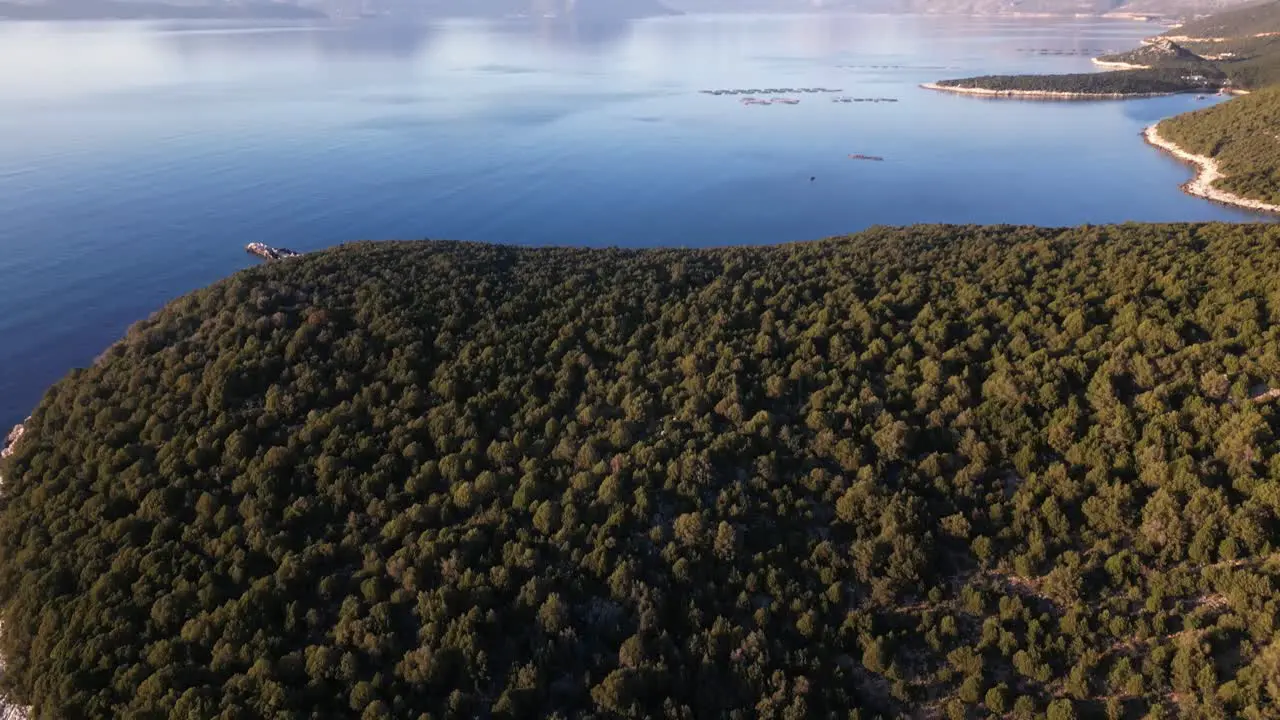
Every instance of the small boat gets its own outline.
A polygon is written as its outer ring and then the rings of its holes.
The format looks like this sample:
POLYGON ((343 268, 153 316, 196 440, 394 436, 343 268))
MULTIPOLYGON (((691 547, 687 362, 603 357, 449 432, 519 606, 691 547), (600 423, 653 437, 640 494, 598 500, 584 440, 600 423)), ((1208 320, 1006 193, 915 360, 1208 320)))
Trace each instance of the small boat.
POLYGON ((850 154, 849 159, 868 161, 883 162, 884 158, 880 156, 867 155, 861 154, 850 154))

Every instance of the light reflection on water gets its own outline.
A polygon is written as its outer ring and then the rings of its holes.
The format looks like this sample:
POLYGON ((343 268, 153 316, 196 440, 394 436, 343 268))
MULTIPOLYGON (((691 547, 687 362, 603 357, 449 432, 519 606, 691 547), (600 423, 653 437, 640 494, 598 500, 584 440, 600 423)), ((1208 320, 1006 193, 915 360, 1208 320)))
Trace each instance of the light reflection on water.
POLYGON ((381 22, 300 26, 156 23, 1 24, 0 34, 0 297, 0 426, 21 417, 47 385, 71 367, 87 363, 129 325, 170 299, 254 262, 242 249, 251 240, 310 250, 353 239, 443 237, 518 243, 647 246, 782 242, 850 232, 872 225, 923 222, 1071 224, 1130 220, 1241 220, 1250 216, 1187 197, 1177 190, 1190 171, 1144 146, 1137 134, 1146 123, 1202 104, 1190 96, 1123 102, 1059 104, 979 101, 919 90, 918 83, 956 75, 1025 71, 1068 72, 1090 69, 1087 55, 1041 56, 1026 49, 1123 49, 1156 27, 1111 21, 994 20, 900 16, 704 16, 605 25, 470 21, 404 27, 381 22), (700 95, 702 88, 837 87, 854 96, 897 97, 899 103, 841 105, 807 94, 797 106, 742 107, 736 99, 700 95), (851 152, 885 156, 884 163, 850 162, 851 152))

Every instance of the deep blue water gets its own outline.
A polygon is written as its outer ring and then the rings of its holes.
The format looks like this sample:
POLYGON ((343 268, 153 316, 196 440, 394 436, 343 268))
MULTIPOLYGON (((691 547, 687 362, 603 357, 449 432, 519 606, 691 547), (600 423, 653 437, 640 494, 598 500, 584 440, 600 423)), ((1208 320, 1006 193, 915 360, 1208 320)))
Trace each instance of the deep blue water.
POLYGON ((881 224, 928 222, 1074 224, 1086 222, 1251 219, 1179 192, 1190 171, 1144 145, 1138 132, 1154 120, 1205 104, 1191 96, 1088 104, 977 100, 919 90, 918 83, 949 76, 993 72, 1089 70, 1088 56, 1040 56, 1025 48, 1122 49, 1158 27, 1114 21, 987 20, 893 16, 711 16, 662 19, 599 27, 462 22, 409 28, 373 22, 305 27, 148 24, 0 24, 0 427, 19 420, 51 382, 73 367, 85 365, 131 324, 171 299, 255 262, 242 249, 251 240, 309 250, 353 239, 434 237, 528 244, 701 246, 813 239, 881 224), (741 107, 735 98, 702 96, 700 88, 816 87, 842 88, 848 96, 898 97, 899 103, 840 105, 810 94, 797 106, 741 107), (884 156, 884 163, 850 161, 850 152, 884 156))

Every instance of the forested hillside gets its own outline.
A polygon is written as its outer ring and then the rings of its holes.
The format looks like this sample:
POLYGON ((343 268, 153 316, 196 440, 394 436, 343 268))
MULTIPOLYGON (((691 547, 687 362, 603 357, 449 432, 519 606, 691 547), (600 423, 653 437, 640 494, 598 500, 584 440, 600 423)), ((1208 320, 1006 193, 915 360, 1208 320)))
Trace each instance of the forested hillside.
POLYGON ((1280 695, 1279 412, 1263 391, 1280 383, 1280 227, 1236 225, 1130 226, 1069 229, 922 227, 788 246, 693 251, 541 250, 453 243, 357 244, 241 272, 142 321, 96 363, 51 387, 0 474, 0 598, 5 691, 48 717, 764 717, 979 716, 1276 718, 1280 695))
POLYGON ((1259 89, 1280 83, 1280 36, 1262 36, 1236 39, 1214 43, 1200 43, 1197 51, 1216 58, 1218 67, 1229 76, 1235 88, 1259 89))
POLYGON ((1250 94, 1216 106, 1163 121, 1159 126, 1160 133, 1190 152, 1215 158, 1225 176, 1216 183, 1217 187, 1240 196, 1280 205, 1280 85, 1250 94))
POLYGON ((1234 38, 1269 33, 1280 33, 1280 3, 1276 0, 1268 0, 1267 2, 1251 3, 1243 7, 1227 9, 1202 18, 1190 21, 1165 33, 1168 38, 1234 38))
POLYGON ((1239 88, 1259 89, 1280 83, 1280 2, 1272 1, 1234 10, 1225 11, 1187 24, 1168 33, 1172 38, 1191 38, 1180 41, 1189 49, 1208 59, 1215 61, 1220 70, 1239 88))

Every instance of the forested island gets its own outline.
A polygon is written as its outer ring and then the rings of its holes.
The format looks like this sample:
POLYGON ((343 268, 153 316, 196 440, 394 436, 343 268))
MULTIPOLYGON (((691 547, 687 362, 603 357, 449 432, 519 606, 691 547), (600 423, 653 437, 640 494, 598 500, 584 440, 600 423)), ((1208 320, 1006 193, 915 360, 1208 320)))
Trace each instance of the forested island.
POLYGON ((775 247, 642 251, 520 248, 447 242, 358 243, 250 269, 173 302, 46 393, 0 470, 1 691, 44 717, 361 717, 365 718, 722 717, 1274 717, 1280 698, 1280 452, 1280 407, 1280 226, 1215 224, 1043 228, 927 226, 775 247))

